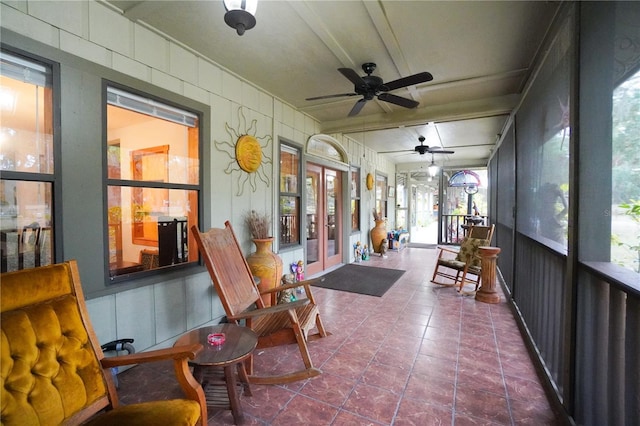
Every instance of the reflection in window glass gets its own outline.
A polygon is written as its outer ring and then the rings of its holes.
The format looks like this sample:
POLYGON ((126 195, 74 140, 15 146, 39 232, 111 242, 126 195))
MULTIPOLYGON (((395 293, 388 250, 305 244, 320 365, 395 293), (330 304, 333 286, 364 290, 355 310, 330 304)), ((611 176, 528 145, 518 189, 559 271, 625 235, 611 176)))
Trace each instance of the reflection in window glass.
POLYGON ((52 71, 48 66, 2 51, 0 55, 0 111, 1 115, 0 140, 0 168, 2 175, 0 182, 0 214, 1 272, 24 269, 53 263, 53 189, 54 175, 52 71), (27 173, 29 181, 25 180, 27 173))
POLYGON ((612 262, 640 273, 640 138, 640 70, 628 78, 613 91, 612 138, 612 207, 611 212, 612 234, 611 257, 612 262))
POLYGON ((376 210, 382 218, 387 219, 387 177, 382 175, 376 174, 375 181, 375 188, 376 210))
POLYGON ((301 201, 300 174, 300 151, 293 147, 281 143, 280 148, 280 196, 279 200, 280 216, 279 224, 280 234, 280 246, 284 246, 296 244, 300 243, 300 206, 301 201))
POLYGON ((350 190, 351 206, 350 210, 351 212, 351 230, 355 232, 360 230, 360 168, 351 168, 350 174, 351 176, 350 190))
POLYGON ((188 250, 196 246, 188 231, 191 226, 198 225, 199 175, 199 132, 197 116, 192 113, 113 88, 108 88, 107 125, 108 129, 106 147, 108 182, 107 188, 108 200, 108 256, 110 276, 115 277, 194 261, 198 259, 196 250, 188 250))

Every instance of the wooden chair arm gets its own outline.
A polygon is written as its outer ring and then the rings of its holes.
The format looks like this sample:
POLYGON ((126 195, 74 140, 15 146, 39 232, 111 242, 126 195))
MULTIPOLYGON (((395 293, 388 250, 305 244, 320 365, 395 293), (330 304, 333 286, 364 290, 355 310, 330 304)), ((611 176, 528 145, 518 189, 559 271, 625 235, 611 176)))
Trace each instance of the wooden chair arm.
POLYGON ((200 384, 193 376, 187 361, 189 359, 194 359, 203 348, 202 344, 196 343, 194 344, 162 349, 119 356, 104 358, 100 361, 103 368, 111 368, 117 366, 144 363, 173 359, 175 376, 186 397, 197 402, 200 407, 200 416, 199 425, 204 426, 208 425, 207 405, 204 392, 200 384))
POLYGON ((237 315, 227 317, 230 319, 235 321, 238 320, 251 318, 264 315, 276 313, 293 309, 310 303, 310 300, 305 298, 291 302, 275 305, 265 308, 252 310, 243 312, 237 315))
POLYGON ((446 252, 456 254, 458 254, 458 250, 456 250, 446 247, 439 247, 440 251, 442 252, 446 252))
POLYGON ((194 359, 203 348, 203 345, 197 343, 191 345, 175 347, 131 354, 119 356, 103 358, 101 361, 101 365, 105 368, 109 368, 126 365, 146 363, 172 359, 174 360, 187 359, 194 359))
POLYGON ((267 294, 275 292, 279 292, 284 290, 296 288, 304 286, 306 288, 316 282, 324 281, 325 277, 319 277, 313 279, 305 280, 289 284, 281 285, 268 289, 260 290, 261 295, 267 294))

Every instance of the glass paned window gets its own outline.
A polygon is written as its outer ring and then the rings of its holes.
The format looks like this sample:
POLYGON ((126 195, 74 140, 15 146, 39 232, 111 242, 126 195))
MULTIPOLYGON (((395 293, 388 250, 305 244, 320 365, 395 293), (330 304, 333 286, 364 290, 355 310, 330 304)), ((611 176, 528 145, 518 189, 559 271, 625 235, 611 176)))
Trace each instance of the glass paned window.
POLYGON ((301 201, 300 174, 300 151, 297 149, 288 145, 281 144, 280 149, 280 188, 279 209, 280 221, 279 225, 280 229, 280 246, 286 246, 300 243, 300 209, 301 201))
POLYGON ((375 181, 375 188, 376 210, 382 218, 387 218, 387 183, 388 181, 386 176, 378 174, 376 174, 375 181))
POLYGON ((350 187, 351 209, 350 207, 351 215, 351 230, 355 232, 360 230, 360 169, 351 167, 350 174, 351 180, 350 187))
POLYGON ((395 194, 396 198, 396 229, 409 229, 408 224, 407 218, 408 208, 408 203, 407 178, 407 174, 396 174, 396 190, 395 194))
POLYGON ((188 231, 191 226, 198 225, 198 208, 200 189, 199 171, 200 167, 198 116, 194 113, 109 86, 107 90, 107 192, 108 196, 107 231, 109 269, 111 278, 184 263, 198 261, 197 251, 188 249, 196 246, 188 231))
POLYGON ((53 184, 55 180, 54 169, 53 106, 52 71, 49 66, 4 51, 0 53, 0 168, 2 175, 0 182, 0 213, 1 269, 4 272, 51 264, 54 259, 53 246, 53 184))

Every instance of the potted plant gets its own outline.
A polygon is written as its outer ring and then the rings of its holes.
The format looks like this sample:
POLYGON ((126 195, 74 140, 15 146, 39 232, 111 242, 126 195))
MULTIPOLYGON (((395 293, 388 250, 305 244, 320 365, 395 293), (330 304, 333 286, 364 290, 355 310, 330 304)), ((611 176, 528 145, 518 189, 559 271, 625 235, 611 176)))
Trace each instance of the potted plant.
POLYGON ((253 239, 273 239, 271 235, 271 217, 266 214, 262 214, 254 210, 252 210, 246 214, 245 213, 244 220, 246 225, 253 239))
MULTIPOLYGON (((252 237, 253 242, 256 246, 256 252, 250 254, 247 258, 247 262, 254 276, 258 277, 260 280, 258 287, 262 290, 273 288, 279 285, 282 276, 283 268, 283 261, 272 250, 272 244, 274 239, 271 235, 271 217, 266 214, 262 214, 253 210, 244 215, 244 221, 252 237)), ((262 297, 265 306, 270 306, 275 303, 276 292, 270 296, 268 295, 262 297)))

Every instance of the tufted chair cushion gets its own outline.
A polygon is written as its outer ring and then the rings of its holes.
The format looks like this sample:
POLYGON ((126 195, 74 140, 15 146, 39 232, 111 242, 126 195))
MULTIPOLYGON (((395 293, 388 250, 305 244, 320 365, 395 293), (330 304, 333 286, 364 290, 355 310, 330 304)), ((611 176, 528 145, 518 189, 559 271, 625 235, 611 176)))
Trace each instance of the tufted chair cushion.
POLYGON ((462 243, 459 251, 457 255, 455 260, 463 263, 468 263, 472 267, 480 267, 481 261, 478 256, 479 252, 479 247, 489 245, 489 241, 485 239, 470 238, 466 238, 462 243))
POLYGON ((102 369, 93 351, 79 313, 76 298, 71 292, 70 280, 63 270, 57 271, 50 270, 33 283, 25 282, 13 287, 3 276, 2 289, 2 316, 1 375, 3 384, 1 394, 3 424, 58 424, 77 411, 106 395, 107 389, 102 377, 102 369))

